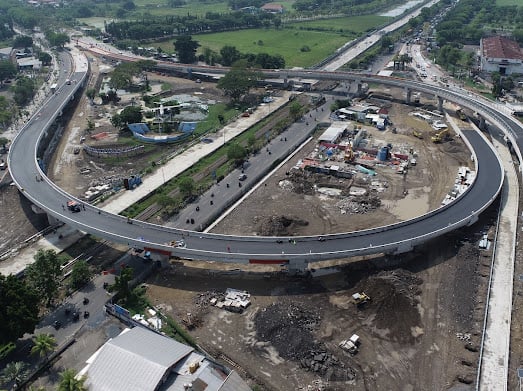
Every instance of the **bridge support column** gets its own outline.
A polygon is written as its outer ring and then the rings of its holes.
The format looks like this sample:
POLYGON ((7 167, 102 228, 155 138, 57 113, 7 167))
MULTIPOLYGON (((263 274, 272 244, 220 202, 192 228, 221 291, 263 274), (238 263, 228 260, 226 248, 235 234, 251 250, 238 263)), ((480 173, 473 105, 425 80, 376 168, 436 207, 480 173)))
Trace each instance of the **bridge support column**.
POLYGON ((470 226, 477 222, 479 218, 478 217, 477 215, 472 215, 467 225, 468 226, 470 226))
POLYGON ((486 130, 486 122, 484 118, 485 117, 479 116, 479 117, 479 128, 482 130, 486 130))
POLYGON ((405 102, 406 104, 410 104, 411 103, 412 91, 411 89, 407 88, 405 88, 406 98, 405 102))
POLYGON ((59 224, 61 222, 57 218, 49 214, 47 214, 48 221, 51 226, 54 226, 59 224))
POLYGON ((286 75, 283 79, 283 87, 286 88, 287 88, 289 84, 288 79, 288 78, 286 75))
POLYGON ((411 242, 409 241, 410 242, 405 242, 399 245, 394 252, 394 254, 400 254, 412 251, 414 247, 413 246, 411 242))
POLYGON ((442 97, 438 96, 437 95, 438 103, 438 112, 439 110, 442 114, 443 112, 443 105, 444 99, 442 97))

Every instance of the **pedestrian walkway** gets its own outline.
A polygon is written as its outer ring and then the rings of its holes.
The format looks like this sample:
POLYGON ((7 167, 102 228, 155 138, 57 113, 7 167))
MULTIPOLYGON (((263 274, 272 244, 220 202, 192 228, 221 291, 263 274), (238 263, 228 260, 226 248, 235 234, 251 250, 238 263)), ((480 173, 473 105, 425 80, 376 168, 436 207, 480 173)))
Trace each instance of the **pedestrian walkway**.
POLYGON ((510 346, 510 338, 514 268, 519 196, 519 186, 517 173, 513 165, 512 158, 505 145, 493 140, 495 146, 503 162, 505 170, 505 180, 502 192, 501 209, 496 244, 495 243, 493 269, 491 273, 491 282, 484 338, 480 368, 478 390, 506 390, 508 385, 508 366, 510 346))

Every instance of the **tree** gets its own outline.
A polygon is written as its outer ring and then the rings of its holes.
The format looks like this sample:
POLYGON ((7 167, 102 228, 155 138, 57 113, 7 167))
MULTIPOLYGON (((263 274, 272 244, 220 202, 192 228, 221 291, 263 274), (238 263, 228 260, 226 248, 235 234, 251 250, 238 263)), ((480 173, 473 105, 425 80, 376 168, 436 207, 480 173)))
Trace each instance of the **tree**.
POLYGON ((219 80, 217 87, 224 91, 225 95, 230 96, 232 100, 236 102, 240 100, 241 96, 249 92, 250 89, 256 85, 256 81, 260 78, 259 74, 253 71, 242 68, 233 68, 219 80))
POLYGON ((24 381, 28 374, 27 365, 26 363, 19 361, 15 362, 11 362, 6 365, 2 372, 2 381, 6 383, 14 382, 17 388, 24 381))
POLYGON ((298 102, 295 100, 290 104, 289 109, 289 113, 293 120, 295 121, 300 118, 303 114, 304 109, 303 105, 298 102))
POLYGON ((62 48, 66 45, 65 44, 70 42, 70 40, 69 36, 65 33, 57 33, 52 31, 48 31, 47 33, 46 31, 46 37, 51 45, 62 48))
POLYGON ((14 100, 19 106, 23 106, 28 103, 33 96, 36 89, 35 82, 31 79, 27 77, 20 77, 16 82, 15 86, 12 86, 12 90, 14 93, 14 100))
POLYGON ((71 285, 73 289, 77 289, 82 287, 90 281, 92 273, 87 262, 83 260, 78 260, 73 266, 71 274, 71 285))
POLYGON ((13 48, 25 48, 32 47, 33 43, 33 40, 31 36, 21 35, 19 35, 14 38, 13 43, 13 48))
POLYGON ((134 271, 131 267, 124 267, 121 271, 119 276, 116 276, 114 284, 109 287, 110 292, 115 291, 118 299, 122 301, 126 301, 129 297, 131 292, 130 291, 129 282, 132 280, 134 271))
POLYGON ((44 250, 40 249, 35 256, 35 262, 26 268, 26 274, 29 284, 39 293, 41 297, 47 301, 48 306, 56 296, 58 292, 60 281, 62 274, 61 267, 62 261, 55 250, 44 250))
POLYGON ((84 384, 85 382, 85 377, 78 378, 77 380, 75 371, 72 369, 67 369, 60 374, 60 382, 58 387, 58 391, 88 391, 84 384))
POLYGON ((88 88, 85 93, 86 93, 87 98, 90 100, 91 104, 92 102, 96 96, 96 89, 94 88, 88 88))
POLYGON ((23 336, 24 333, 32 333, 39 320, 38 315, 39 297, 36 291, 23 281, 12 275, 7 276, 7 277, 0 275, 0 344, 4 344, 15 340, 23 336))
POLYGON ((111 119, 110 121, 113 126, 120 129, 124 127, 125 125, 122 120, 119 114, 114 114, 111 119))
POLYGON ((241 58, 241 53, 237 50, 235 46, 231 46, 227 45, 221 48, 220 53, 222 59, 221 60, 222 65, 226 66, 230 66, 241 58))
POLYGON ((120 114, 120 116, 122 123, 126 124, 133 123, 137 123, 141 122, 143 117, 142 113, 141 108, 140 106, 128 106, 124 108, 120 114))
POLYGON ((227 151, 227 155, 228 159, 234 161, 236 165, 240 165, 244 160, 247 155, 247 151, 244 147, 237 143, 231 143, 227 151))
POLYGON ((184 197, 189 197, 193 195, 195 185, 194 182, 193 178, 188 176, 181 177, 178 183, 178 187, 181 193, 184 197))
POLYGON ((174 43, 174 48, 178 56, 179 62, 189 64, 195 62, 196 58, 195 54, 198 47, 200 46, 198 42, 192 40, 192 36, 185 35, 177 38, 174 43))
POLYGON ((10 141, 10 140, 4 137, 0 137, 0 146, 5 153, 6 147, 6 146, 10 141))
POLYGON ((49 53, 45 52, 40 52, 38 55, 38 59, 41 61, 44 66, 48 66, 51 65, 52 59, 52 57, 49 53))
POLYGON ((17 72, 17 71, 15 67, 11 61, 7 60, 1 60, 0 63, 0 84, 3 84, 4 79, 9 79, 15 76, 17 72))
POLYGON ((57 344, 55 338, 50 334, 40 334, 33 338, 34 345, 31 349, 31 354, 35 355, 39 355, 41 358, 46 357, 54 350, 57 344))

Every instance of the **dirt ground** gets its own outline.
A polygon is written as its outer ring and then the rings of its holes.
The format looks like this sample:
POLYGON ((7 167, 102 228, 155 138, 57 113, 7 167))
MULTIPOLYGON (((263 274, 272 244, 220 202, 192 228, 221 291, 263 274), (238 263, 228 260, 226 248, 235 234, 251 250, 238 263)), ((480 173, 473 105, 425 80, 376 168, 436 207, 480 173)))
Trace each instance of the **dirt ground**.
POLYGON ((429 390, 458 389, 474 382, 482 324, 484 288, 487 283, 490 263, 490 253, 477 250, 477 243, 481 233, 494 222, 496 209, 492 208, 478 223, 469 229, 435 240, 405 256, 382 258, 350 264, 339 273, 313 278, 298 278, 279 273, 272 274, 194 269, 178 263, 148 280, 148 295, 153 303, 182 323, 195 326, 191 333, 205 350, 238 370, 241 374, 266 390, 297 390, 318 389, 322 383, 326 390, 429 390), (245 290, 251 294, 252 305, 240 315, 208 305, 213 292, 224 292, 226 288, 245 290), (339 342, 354 333, 360 336, 361 344, 358 354, 352 355, 338 348, 339 342), (360 309, 353 304, 351 294, 362 291, 372 300, 360 309))
MULTIPOLYGON (((269 274, 187 268, 177 263, 147 281, 150 300, 182 322, 188 320, 197 325, 191 332, 203 348, 263 389, 272 390, 328 389, 333 390, 424 390, 447 389, 472 383, 475 379, 483 306, 483 288, 488 278, 490 253, 477 251, 477 239, 494 221, 495 208, 491 208, 474 226, 428 243, 410 254, 351 263, 340 273, 307 279, 288 276, 282 273, 269 274), (252 305, 241 315, 208 306, 204 299, 210 291, 223 291, 229 287, 251 292, 252 305), (353 356, 337 347, 339 342, 350 337, 354 332, 361 337, 360 351, 353 356), (358 308, 351 302, 351 294, 364 290, 372 299, 365 307, 358 308)), ((342 214, 334 199, 289 191, 280 185, 297 159, 287 164, 215 230, 222 232, 259 234, 264 219, 285 216, 296 222, 302 220, 308 223, 288 226, 289 234, 301 235, 348 231, 390 223, 426 212, 438 206, 452 184, 459 165, 468 164, 469 155, 459 139, 435 145, 430 141, 428 125, 407 115, 411 108, 393 103, 388 110, 398 133, 371 131, 373 144, 410 145, 418 154, 417 163, 404 177, 385 167, 377 167, 378 180, 389 185, 379 196, 382 205, 366 213, 342 214), (411 135, 414 129, 423 130, 424 138, 419 140, 411 135)), ((76 195, 81 195, 89 182, 99 177, 113 175, 112 168, 74 151, 87 127, 87 118, 96 121, 96 132, 115 132, 109 121, 111 108, 93 107, 84 96, 65 132, 65 142, 61 143, 51 176, 60 186, 76 195), (79 175, 79 169, 90 167, 94 177, 79 175)), ((27 232, 39 229, 38 223, 24 228, 19 222, 32 225, 26 216, 33 215, 28 205, 21 209, 14 209, 20 198, 14 189, 8 187, 1 190, 2 209, 12 212, 9 219, 0 219, 0 231, 11 233, 13 243, 27 232)), ((192 81, 180 80, 174 84, 199 89, 192 81)), ((315 148, 309 144, 299 156, 304 156, 315 148)), ((95 70, 101 63, 93 59, 91 64, 95 70)))
POLYGON ((266 182, 267 186, 261 186, 226 218, 212 230, 218 233, 263 235, 267 236, 280 235, 313 235, 352 231, 389 224, 418 216, 437 208, 451 188, 460 166, 467 165, 472 168, 470 160, 470 153, 459 138, 439 144, 432 143, 429 136, 434 133, 429 124, 408 114, 414 111, 414 107, 393 103, 388 110, 397 132, 393 133, 389 130, 382 132, 370 126, 364 126, 369 135, 369 144, 376 147, 385 145, 389 143, 403 150, 413 149, 417 157, 417 164, 409 169, 406 175, 399 175, 396 171, 397 166, 379 165, 375 167, 377 175, 371 179, 358 174, 354 180, 336 178, 318 174, 305 178, 292 168, 302 159, 310 155, 317 147, 317 140, 312 141, 284 165, 266 182), (349 188, 353 186, 365 189, 371 188, 371 180, 386 185, 383 192, 372 192, 359 203, 371 201, 375 198, 379 200, 376 206, 358 208, 358 213, 347 212, 344 203, 347 198, 322 194, 313 189, 314 185, 326 187, 349 188), (422 132, 424 139, 418 139, 411 134, 414 129, 422 132))

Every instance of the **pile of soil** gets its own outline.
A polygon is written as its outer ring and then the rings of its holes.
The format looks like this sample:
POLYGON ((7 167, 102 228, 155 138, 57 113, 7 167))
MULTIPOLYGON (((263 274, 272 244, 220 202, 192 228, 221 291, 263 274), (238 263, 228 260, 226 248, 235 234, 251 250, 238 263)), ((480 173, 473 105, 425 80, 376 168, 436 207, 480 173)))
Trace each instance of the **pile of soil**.
POLYGON ((319 344, 314 339, 312 332, 320 323, 320 316, 311 310, 302 307, 292 303, 280 303, 273 304, 257 312, 254 321, 257 338, 262 341, 268 341, 274 346, 280 356, 285 359, 289 359, 298 360, 310 357, 312 351, 320 350, 319 344))
MULTIPOLYGON (((359 292, 364 292, 371 297, 371 301, 365 305, 364 311, 368 313, 374 327, 380 330, 386 330, 388 338, 403 343, 414 343, 421 332, 422 327, 421 318, 418 308, 422 279, 416 276, 410 272, 402 269, 390 271, 383 271, 364 280, 357 284, 356 289, 359 292)), ((378 334, 383 335, 382 331, 378 334)))
POLYGON ((308 222, 299 218, 291 216, 285 216, 271 216, 260 218, 261 219, 255 218, 258 220, 262 220, 258 223, 259 227, 257 231, 259 235, 266 236, 289 236, 296 231, 296 227, 302 226, 307 226, 308 222))

